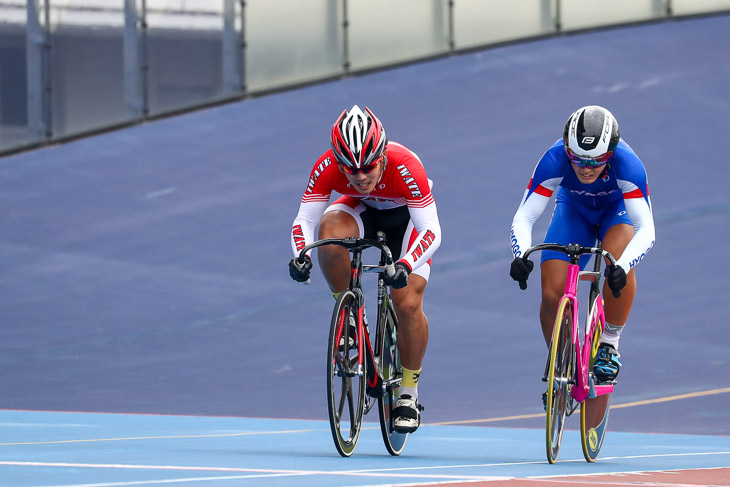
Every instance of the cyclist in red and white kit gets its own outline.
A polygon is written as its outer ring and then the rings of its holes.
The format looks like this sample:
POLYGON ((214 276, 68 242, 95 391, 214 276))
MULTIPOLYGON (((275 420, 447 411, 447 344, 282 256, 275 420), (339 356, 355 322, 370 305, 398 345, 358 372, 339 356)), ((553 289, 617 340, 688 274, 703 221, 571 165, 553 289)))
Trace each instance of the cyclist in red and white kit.
MULTIPOLYGON (((383 231, 394 255, 399 255, 394 276, 386 277, 399 323, 398 345, 403 369, 403 378, 394 414, 394 428, 401 433, 414 432, 420 424, 420 406, 417 388, 428 339, 428 322, 423 310, 423 298, 430 272, 431 257, 441 243, 441 231, 435 202, 431 191, 432 183, 417 155, 402 145, 388 140, 381 122, 367 107, 364 112, 356 104, 348 111, 344 110, 333 126, 331 133, 331 148, 318 159, 311 172, 291 233, 291 245, 295 256, 308 244, 315 240, 315 229, 318 225, 318 238, 376 238, 377 231, 383 231), (342 195, 330 205, 330 198, 333 191, 342 195)), ((337 246, 319 247, 318 262, 335 298, 349 286, 350 258, 347 250, 337 246)), ((289 262, 291 278, 300 282, 308 281, 312 264, 308 255, 302 265, 296 257, 289 262)))

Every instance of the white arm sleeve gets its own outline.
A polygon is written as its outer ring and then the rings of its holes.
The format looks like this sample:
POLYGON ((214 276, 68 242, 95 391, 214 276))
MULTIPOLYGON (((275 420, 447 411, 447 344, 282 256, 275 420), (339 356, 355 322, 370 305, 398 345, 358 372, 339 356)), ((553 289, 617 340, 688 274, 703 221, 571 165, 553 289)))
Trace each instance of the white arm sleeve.
POLYGON ((315 241, 314 231, 328 205, 328 201, 315 201, 311 202, 301 202, 298 213, 293 223, 290 237, 292 249, 296 258, 303 247, 315 241))
POLYGON ((625 249, 617 263, 622 267, 627 274, 631 269, 643 259, 648 251, 653 247, 655 239, 655 229, 651 207, 644 198, 631 198, 623 200, 628 214, 634 228, 634 236, 625 249))
POLYGON ((511 230, 511 248, 514 257, 521 257, 524 252, 532 245, 532 229, 534 224, 544 211, 550 199, 551 198, 533 192, 527 199, 528 190, 526 190, 521 204, 513 218, 511 230))
POLYGON ((409 212, 410 216, 418 235, 414 242, 401 260, 405 260, 412 270, 416 269, 429 260, 440 245, 441 241, 441 229, 436 205, 433 201, 424 207, 409 207, 409 212))

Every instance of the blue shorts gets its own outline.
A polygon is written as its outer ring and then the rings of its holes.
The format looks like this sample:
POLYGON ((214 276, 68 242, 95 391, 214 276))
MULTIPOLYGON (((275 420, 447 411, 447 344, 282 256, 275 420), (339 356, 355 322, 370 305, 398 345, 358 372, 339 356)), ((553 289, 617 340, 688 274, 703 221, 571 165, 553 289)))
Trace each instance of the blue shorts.
MULTIPOLYGON (((545 237, 544 242, 566 245, 573 243, 583 246, 595 246, 598 241, 602 241, 608 229, 615 225, 623 223, 633 225, 628 215, 622 198, 605 208, 588 208, 574 203, 566 198, 559 198, 556 202, 551 221, 545 237)), ((541 253, 541 263, 547 260, 554 259, 569 261, 569 257, 563 253, 559 252, 546 250, 541 253)), ((585 255, 580 257, 580 268, 583 269, 591 259, 592 255, 585 255)))

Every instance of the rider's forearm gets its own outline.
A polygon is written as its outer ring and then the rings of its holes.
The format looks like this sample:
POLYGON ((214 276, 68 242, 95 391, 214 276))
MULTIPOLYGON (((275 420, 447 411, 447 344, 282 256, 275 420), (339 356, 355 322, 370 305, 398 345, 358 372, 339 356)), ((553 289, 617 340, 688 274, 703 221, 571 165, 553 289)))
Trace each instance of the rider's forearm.
POLYGON ((511 228, 511 233, 510 238, 513 257, 521 257, 523 254, 532 244, 531 232, 534 224, 544 211, 550 199, 550 198, 537 193, 533 193, 528 196, 526 191, 523 201, 514 216, 511 228))
POLYGON ((314 232, 317 225, 328 204, 328 201, 317 201, 315 202, 302 202, 297 215, 293 222, 290 237, 290 242, 294 255, 298 256, 300 251, 308 244, 315 241, 314 232))
POLYGON ((643 198, 631 198, 624 201, 628 215, 631 220, 635 230, 634 236, 625 249, 617 263, 628 273, 635 265, 639 263, 654 245, 655 237, 655 228, 651 209, 647 201, 643 198))
MULTIPOLYGON (((405 261, 412 270, 416 269, 429 260, 441 244, 441 229, 436 207, 435 202, 432 202, 424 208, 409 207, 409 212, 415 228, 419 234, 404 256, 401 260, 405 261)), ((409 238, 406 234, 405 238, 409 238)))

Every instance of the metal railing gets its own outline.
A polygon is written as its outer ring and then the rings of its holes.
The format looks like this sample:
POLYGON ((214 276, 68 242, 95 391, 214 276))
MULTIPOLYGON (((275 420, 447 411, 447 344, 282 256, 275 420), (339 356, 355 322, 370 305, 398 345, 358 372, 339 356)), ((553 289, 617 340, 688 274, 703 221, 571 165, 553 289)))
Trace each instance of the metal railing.
POLYGON ((0 155, 202 107, 349 75, 507 43, 611 26, 728 11, 730 0, 526 0, 510 5, 494 0, 310 0, 301 3, 291 0, 90 0, 0 0, 0 95, 0 155))

